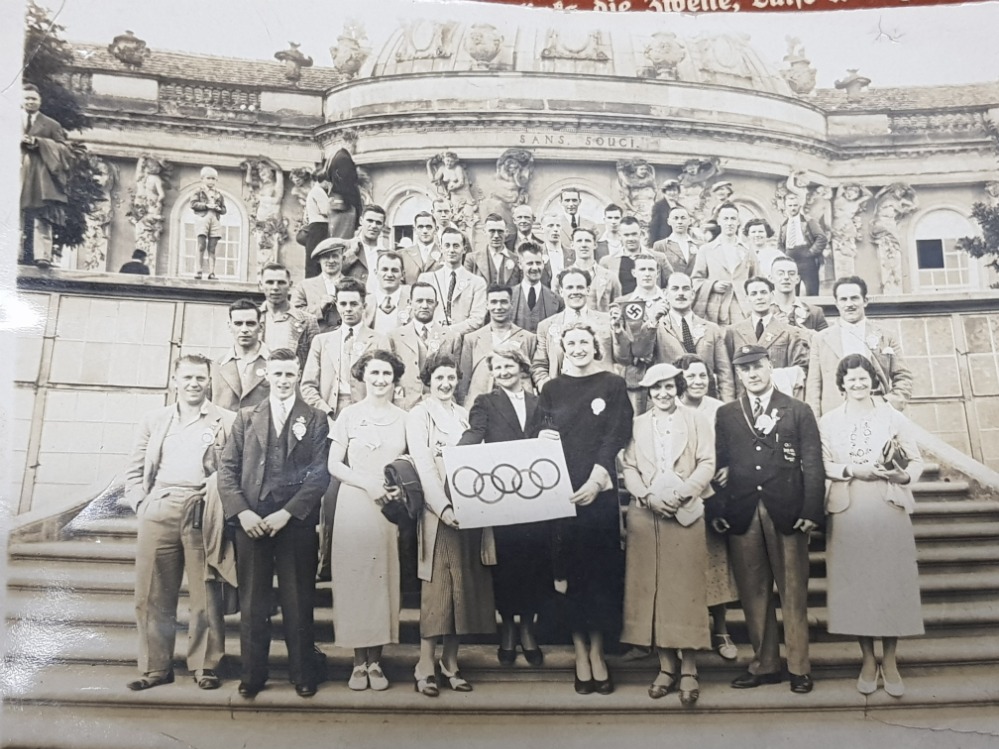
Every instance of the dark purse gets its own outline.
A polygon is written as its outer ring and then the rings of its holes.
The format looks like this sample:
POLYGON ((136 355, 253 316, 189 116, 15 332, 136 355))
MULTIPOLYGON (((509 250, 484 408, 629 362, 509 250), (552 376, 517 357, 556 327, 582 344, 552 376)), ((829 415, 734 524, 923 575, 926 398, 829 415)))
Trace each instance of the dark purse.
POLYGON ((407 456, 402 456, 386 466, 384 470, 386 487, 400 490, 401 496, 397 499, 390 500, 382 506, 381 511, 385 518, 394 524, 401 525, 415 522, 423 510, 424 502, 424 496, 419 476, 411 459, 407 456))
POLYGON ((899 443, 894 437, 887 441, 882 450, 881 459, 881 463, 888 469, 898 468, 903 470, 906 469, 910 461, 909 457, 899 443))
POLYGON ((297 243, 303 246, 307 246, 308 234, 309 236, 308 224, 304 225, 297 231, 295 239, 297 243))

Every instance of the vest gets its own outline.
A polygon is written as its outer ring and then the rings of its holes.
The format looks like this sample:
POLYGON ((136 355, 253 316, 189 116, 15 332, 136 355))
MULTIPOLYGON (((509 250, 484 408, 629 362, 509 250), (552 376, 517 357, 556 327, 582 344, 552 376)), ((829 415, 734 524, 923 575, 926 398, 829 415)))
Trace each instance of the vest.
POLYGON ((287 433, 292 419, 288 418, 280 435, 276 433, 273 420, 270 420, 268 435, 264 476, 260 495, 261 503, 267 514, 283 507, 287 499, 280 490, 284 488, 283 474, 286 455, 287 433))

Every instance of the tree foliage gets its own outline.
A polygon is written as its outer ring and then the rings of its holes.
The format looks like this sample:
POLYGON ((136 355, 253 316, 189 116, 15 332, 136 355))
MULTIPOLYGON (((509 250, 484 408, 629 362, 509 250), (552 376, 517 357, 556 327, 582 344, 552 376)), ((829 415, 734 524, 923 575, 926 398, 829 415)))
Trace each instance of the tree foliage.
MULTIPOLYGON (((74 59, 71 45, 62 38, 65 28, 53 21, 51 12, 32 1, 27 6, 23 80, 38 86, 42 99, 42 112, 56 120, 68 131, 79 130, 89 125, 83 103, 64 83, 66 73, 74 59)), ((96 180, 99 174, 87 153, 85 145, 78 141, 73 141, 73 149, 76 156, 63 186, 69 202, 66 208, 66 223, 60 227, 54 227, 54 243, 59 246, 74 246, 82 242, 86 228, 86 218, 102 195, 102 188, 96 180)))
POLYGON ((999 205, 990 206, 982 202, 973 203, 972 215, 981 228, 983 236, 977 237, 967 237, 960 239, 957 243, 957 247, 966 252, 973 258, 990 258, 985 264, 999 273, 999 205))

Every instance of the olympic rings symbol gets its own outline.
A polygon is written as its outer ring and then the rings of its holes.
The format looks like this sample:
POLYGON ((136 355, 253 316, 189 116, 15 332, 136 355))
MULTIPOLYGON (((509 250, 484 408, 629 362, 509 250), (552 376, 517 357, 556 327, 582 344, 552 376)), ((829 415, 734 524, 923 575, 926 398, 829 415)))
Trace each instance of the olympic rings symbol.
POLYGON ((509 463, 503 463, 496 466, 488 473, 483 473, 467 465, 457 469, 451 477, 451 489, 466 498, 474 498, 485 504, 491 505, 497 503, 508 495, 514 494, 526 500, 533 500, 539 498, 543 492, 554 489, 561 479, 560 469, 554 461, 546 458, 536 459, 527 469, 519 469, 509 463))

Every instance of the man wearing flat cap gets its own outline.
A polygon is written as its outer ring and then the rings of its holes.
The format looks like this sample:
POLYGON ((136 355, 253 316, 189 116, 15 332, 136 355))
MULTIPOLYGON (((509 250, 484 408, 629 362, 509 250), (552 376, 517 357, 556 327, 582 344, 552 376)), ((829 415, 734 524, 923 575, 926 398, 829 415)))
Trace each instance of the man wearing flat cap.
POLYGON ((327 332, 340 326, 340 318, 336 308, 335 283, 341 278, 344 252, 349 245, 349 240, 338 238, 329 238, 319 243, 312 251, 311 258, 319 262, 321 273, 317 276, 307 278, 293 288, 293 296, 292 303, 294 307, 301 308, 316 318, 321 333, 327 332))
POLYGON ((743 345, 734 351, 733 365, 745 393, 735 401, 721 405, 716 416, 717 495, 706 506, 716 530, 728 533, 730 557, 755 657, 745 672, 732 682, 733 688, 751 688, 781 682, 782 676, 773 589, 775 581, 780 598, 791 692, 806 693, 812 690, 808 649, 807 597, 809 533, 823 521, 825 484, 819 432, 811 407, 773 388, 773 368, 767 349, 757 345, 743 345))

